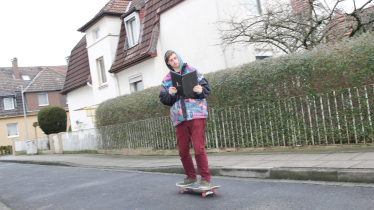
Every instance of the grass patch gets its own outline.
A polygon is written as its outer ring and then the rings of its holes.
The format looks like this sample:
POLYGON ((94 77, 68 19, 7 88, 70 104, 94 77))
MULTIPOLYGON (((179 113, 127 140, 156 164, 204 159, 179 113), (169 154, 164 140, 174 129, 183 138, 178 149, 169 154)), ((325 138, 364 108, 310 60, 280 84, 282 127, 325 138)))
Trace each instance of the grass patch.
POLYGON ((63 154, 98 154, 100 153, 96 150, 83 150, 79 151, 63 151, 63 154))

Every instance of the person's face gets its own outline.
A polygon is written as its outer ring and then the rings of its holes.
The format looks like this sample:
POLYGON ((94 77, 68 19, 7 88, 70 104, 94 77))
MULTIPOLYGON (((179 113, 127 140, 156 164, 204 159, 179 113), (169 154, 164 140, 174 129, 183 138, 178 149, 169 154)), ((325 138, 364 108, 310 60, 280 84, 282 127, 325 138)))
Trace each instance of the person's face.
POLYGON ((179 69, 179 61, 177 56, 174 52, 169 58, 168 61, 168 65, 169 65, 174 69, 179 69))

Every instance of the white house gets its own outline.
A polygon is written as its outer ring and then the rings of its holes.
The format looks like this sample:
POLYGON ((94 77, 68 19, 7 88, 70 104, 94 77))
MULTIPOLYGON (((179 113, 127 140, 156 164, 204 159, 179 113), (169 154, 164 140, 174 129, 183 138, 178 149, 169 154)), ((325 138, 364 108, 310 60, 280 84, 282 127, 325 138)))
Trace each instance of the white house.
POLYGON ((272 51, 264 49, 256 49, 250 46, 246 50, 236 51, 232 49, 223 49, 219 44, 219 33, 216 22, 227 19, 229 15, 235 15, 240 18, 249 15, 259 15, 266 2, 262 0, 137 0, 130 1, 121 0, 110 0, 96 16, 78 30, 86 34, 71 52, 65 85, 61 93, 67 96, 69 107, 72 127, 72 131, 84 128, 94 128, 94 111, 101 102, 122 95, 159 85, 168 71, 163 58, 167 50, 174 50, 180 54, 184 62, 196 68, 203 74, 227 68, 236 66, 256 60, 256 54, 263 56, 273 56, 272 51))

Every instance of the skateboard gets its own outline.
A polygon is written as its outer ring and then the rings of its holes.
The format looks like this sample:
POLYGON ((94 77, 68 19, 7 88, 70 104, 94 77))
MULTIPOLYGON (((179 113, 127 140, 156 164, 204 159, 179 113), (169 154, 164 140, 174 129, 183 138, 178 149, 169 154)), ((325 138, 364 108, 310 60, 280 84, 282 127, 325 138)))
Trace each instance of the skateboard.
POLYGON ((202 193, 202 197, 206 197, 207 195, 214 194, 216 193, 215 189, 218 188, 222 187, 220 186, 215 186, 204 189, 200 189, 198 185, 182 186, 178 185, 178 183, 175 185, 180 188, 185 188, 180 190, 180 193, 191 192, 195 190, 205 191, 202 193))

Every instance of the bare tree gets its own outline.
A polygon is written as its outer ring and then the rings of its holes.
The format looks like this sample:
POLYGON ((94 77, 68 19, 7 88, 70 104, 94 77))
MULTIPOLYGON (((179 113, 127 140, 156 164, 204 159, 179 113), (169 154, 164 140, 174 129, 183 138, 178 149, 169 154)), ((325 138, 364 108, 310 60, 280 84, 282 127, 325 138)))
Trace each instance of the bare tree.
POLYGON ((220 45, 224 47, 233 46, 238 42, 243 46, 247 46, 253 44, 261 46, 261 48, 268 47, 282 51, 285 53, 290 53, 304 49, 311 49, 320 44, 345 37, 351 37, 358 33, 372 30, 373 17, 374 7, 370 7, 373 0, 367 0, 361 7, 357 8, 355 3, 352 13, 345 13, 341 11, 343 0, 336 0, 332 3, 328 3, 324 0, 292 0, 286 4, 280 0, 273 0, 268 2, 267 6, 264 10, 262 15, 247 15, 244 19, 237 16, 230 16, 230 18, 217 23, 219 28, 221 41, 220 45))

